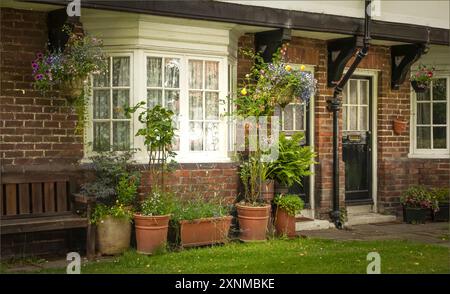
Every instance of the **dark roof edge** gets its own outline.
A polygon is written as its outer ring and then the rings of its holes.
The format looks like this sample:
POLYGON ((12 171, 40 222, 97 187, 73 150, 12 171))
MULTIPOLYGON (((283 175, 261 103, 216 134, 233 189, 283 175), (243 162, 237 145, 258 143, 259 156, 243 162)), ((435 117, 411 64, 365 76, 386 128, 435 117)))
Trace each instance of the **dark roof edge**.
MULTIPOLYGON (((364 19, 351 17, 280 9, 204 0, 184 1, 141 1, 82 0, 81 5, 85 8, 91 8, 165 16, 178 17, 192 19, 224 22, 265 27, 279 28, 344 34, 351 35, 362 35, 364 19)), ((430 30, 430 43, 438 45, 450 45, 450 30, 446 29, 410 24, 372 20, 371 34, 373 39, 396 41, 410 43, 425 43, 428 39, 428 30, 430 30)), ((67 5, 68 0, 22 0, 28 2, 62 5, 67 5)))

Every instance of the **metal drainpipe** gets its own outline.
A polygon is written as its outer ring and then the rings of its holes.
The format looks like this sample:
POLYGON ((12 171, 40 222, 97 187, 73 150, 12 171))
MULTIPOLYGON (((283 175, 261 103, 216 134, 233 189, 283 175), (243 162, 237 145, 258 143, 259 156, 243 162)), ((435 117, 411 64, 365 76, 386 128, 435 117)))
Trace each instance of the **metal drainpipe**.
POLYGON ((328 103, 328 110, 333 112, 333 209, 330 216, 336 227, 336 228, 340 229, 344 226, 341 222, 339 202, 339 168, 338 129, 338 116, 341 105, 341 101, 339 98, 343 89, 361 61, 367 54, 369 49, 370 33, 370 21, 371 19, 369 9, 370 11, 371 0, 365 0, 365 19, 364 34, 363 47, 358 51, 353 63, 335 88, 334 91, 333 98, 327 101, 328 103))

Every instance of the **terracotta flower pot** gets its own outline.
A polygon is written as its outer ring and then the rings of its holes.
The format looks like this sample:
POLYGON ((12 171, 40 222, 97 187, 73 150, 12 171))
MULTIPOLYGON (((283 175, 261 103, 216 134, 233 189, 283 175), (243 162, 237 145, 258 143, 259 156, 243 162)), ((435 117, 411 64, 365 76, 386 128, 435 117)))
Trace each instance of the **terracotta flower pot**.
POLYGON ((429 87, 430 86, 426 83, 420 83, 416 81, 411 81, 411 84, 416 93, 422 93, 426 92, 426 91, 429 87))
POLYGON ((407 121, 399 120, 400 119, 395 119, 393 122, 393 129, 395 134, 399 135, 403 133, 406 129, 407 125, 407 121))
POLYGON ((180 221, 180 238, 182 247, 189 247, 205 245, 209 245, 219 243, 226 243, 228 240, 228 233, 230 228, 232 217, 230 216, 223 217, 211 218, 207 218, 192 220, 184 220, 180 221))
POLYGON ((286 210, 281 208, 277 208, 275 216, 275 224, 276 232, 278 236, 282 236, 284 235, 288 237, 294 237, 296 236, 295 225, 295 216, 292 216, 288 214, 286 210))
POLYGON ((67 96, 67 98, 71 101, 73 101, 81 96, 83 92, 84 88, 84 82, 85 78, 81 77, 77 77, 72 79, 71 79, 61 82, 60 89, 63 95, 67 96))
POLYGON ((237 204, 236 206, 238 215, 238 219, 241 232, 240 235, 240 240, 245 242, 254 241, 265 241, 269 218, 270 214, 270 210, 271 206, 267 205, 258 207, 248 206, 237 204))
POLYGON ((156 216, 144 216, 139 214, 135 214, 134 216, 136 235, 137 248, 137 252, 144 254, 152 254, 154 251, 163 246, 167 243, 168 226, 170 215, 156 216))
POLYGON ((128 219, 121 218, 117 218, 110 216, 108 216, 97 224, 97 248, 99 253, 103 255, 113 255, 120 254, 126 251, 130 246, 131 228, 131 224, 128 219))
POLYGON ((266 180, 263 184, 262 182, 261 191, 261 196, 264 202, 269 203, 273 200, 274 197, 275 185, 273 180, 266 180))

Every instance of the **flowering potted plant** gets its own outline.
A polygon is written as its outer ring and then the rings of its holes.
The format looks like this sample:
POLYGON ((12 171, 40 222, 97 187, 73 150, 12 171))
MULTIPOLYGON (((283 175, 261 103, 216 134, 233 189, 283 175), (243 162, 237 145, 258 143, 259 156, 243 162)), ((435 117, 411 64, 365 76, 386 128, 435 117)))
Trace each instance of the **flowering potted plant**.
POLYGON ((450 189, 448 188, 435 188, 430 191, 432 199, 434 199, 438 204, 438 209, 435 211, 433 211, 433 221, 449 221, 449 211, 450 193, 450 189))
POLYGON ((430 68, 422 64, 420 64, 418 70, 412 75, 411 80, 411 84, 416 93, 422 93, 426 91, 429 88, 430 82, 434 75, 434 67, 430 68))
POLYGON ((405 191, 400 200, 403 206, 403 210, 404 218, 405 222, 410 223, 424 223, 430 210, 435 211, 438 209, 437 202, 436 200, 432 198, 430 192, 422 186, 412 186, 406 191, 405 191))
POLYGON ((274 203, 277 207, 275 215, 275 227, 277 235, 281 236, 285 235, 288 237, 295 237, 295 218, 296 214, 300 212, 304 208, 304 203, 302 199, 298 195, 288 194, 279 194, 274 198, 274 203))
POLYGON ((84 126, 86 111, 85 90, 89 84, 86 79, 92 74, 97 74, 106 70, 108 65, 106 56, 102 49, 102 40, 88 35, 76 34, 66 26, 62 30, 69 35, 68 41, 63 51, 58 51, 52 52, 48 51, 44 53, 40 52, 36 54, 36 59, 32 61, 32 72, 34 79, 34 86, 44 94, 58 86, 62 94, 66 96, 69 102, 75 105, 78 118, 78 131, 84 126))

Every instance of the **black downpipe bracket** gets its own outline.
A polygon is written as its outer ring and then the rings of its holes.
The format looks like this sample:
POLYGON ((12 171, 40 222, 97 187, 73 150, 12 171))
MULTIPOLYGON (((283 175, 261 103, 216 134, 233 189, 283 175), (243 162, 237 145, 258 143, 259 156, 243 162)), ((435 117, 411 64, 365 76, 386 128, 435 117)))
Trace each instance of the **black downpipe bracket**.
POLYGON ((365 0, 365 14, 364 33, 363 46, 357 53, 354 61, 345 74, 334 89, 334 93, 332 99, 327 101, 328 105, 328 110, 333 113, 333 209, 330 214, 330 216, 337 229, 341 229, 343 225, 340 214, 341 214, 339 204, 340 199, 339 196, 339 161, 338 136, 339 132, 338 125, 338 116, 341 105, 341 100, 339 97, 342 93, 344 87, 362 60, 367 54, 369 49, 370 33, 370 21, 371 19, 370 14, 371 0, 365 0))

